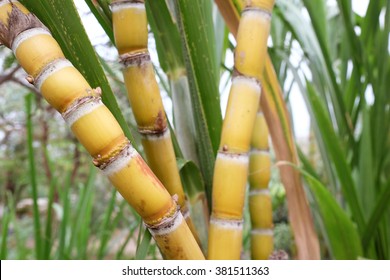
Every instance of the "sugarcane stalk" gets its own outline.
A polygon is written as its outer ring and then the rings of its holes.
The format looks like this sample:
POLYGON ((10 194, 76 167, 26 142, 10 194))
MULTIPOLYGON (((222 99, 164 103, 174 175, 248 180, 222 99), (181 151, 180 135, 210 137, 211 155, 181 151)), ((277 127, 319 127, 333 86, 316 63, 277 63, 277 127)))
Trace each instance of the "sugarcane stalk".
POLYGON ((99 88, 93 89, 79 72, 65 57, 58 44, 52 36, 49 30, 39 20, 17 1, 0 0, 0 42, 12 50, 20 64, 28 74, 27 80, 40 90, 45 99, 60 113, 76 137, 93 158, 93 163, 105 173, 108 178, 129 204, 137 211, 152 234, 163 255, 168 259, 205 259, 189 228, 185 222, 174 198, 169 194, 125 136, 117 121, 101 100, 101 92, 99 88))
POLYGON ((148 163, 153 171, 171 195, 177 196, 178 204, 196 239, 199 240, 189 214, 188 205, 181 181, 176 163, 176 159, 169 130, 160 92, 155 76, 155 74, 148 50, 148 39, 147 20, 144 0, 115 0, 111 2, 114 34, 116 44, 123 69, 123 73, 130 103, 138 126, 138 130, 142 137, 142 142, 148 163))
POLYGON ((252 227, 251 234, 251 255, 252 259, 263 260, 269 258, 273 251, 273 232, 272 209, 271 199, 268 187, 270 179, 270 171, 271 163, 269 150, 268 135, 269 137, 268 128, 263 114, 260 109, 256 118, 251 141, 251 147, 249 169, 249 182, 250 186, 249 199, 249 207, 252 227))
MULTIPOLYGON (((298 165, 298 158, 294 141, 293 142, 292 131, 286 105, 283 99, 283 95, 270 57, 267 55, 266 60, 266 64, 262 79, 263 93, 261 97, 261 104, 267 123, 270 124, 269 130, 275 152, 275 156, 278 161, 287 161, 298 165)), ((289 218, 294 235, 295 241, 297 248, 297 259, 320 259, 320 248, 317 234, 315 231, 313 220, 303 188, 299 173, 291 166, 280 166, 280 176, 287 193, 288 209, 289 218)), ((241 1, 229 0, 214 0, 223 16, 230 31, 235 38, 237 35, 239 18, 235 4, 241 4, 241 1)), ((243 5, 239 5, 240 10, 243 5)))
POLYGON ((230 91, 226 114, 223 124, 220 145, 215 165, 213 183, 213 205, 210 224, 208 259, 239 259, 242 245, 242 238, 243 210, 245 195, 246 179, 248 175, 249 151, 250 141, 259 103, 261 90, 260 84, 267 48, 267 41, 270 29, 271 12, 274 4, 274 0, 262 1, 255 1, 247 0, 245 8, 242 13, 237 34, 237 45, 235 51, 234 63, 235 71, 230 91))

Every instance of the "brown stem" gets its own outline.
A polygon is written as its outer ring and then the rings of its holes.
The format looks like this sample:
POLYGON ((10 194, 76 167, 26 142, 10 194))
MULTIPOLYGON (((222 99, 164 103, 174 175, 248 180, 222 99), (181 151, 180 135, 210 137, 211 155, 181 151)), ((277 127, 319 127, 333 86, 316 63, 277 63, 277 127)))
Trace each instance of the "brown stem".
POLYGON ((7 74, 3 75, 0 76, 0 84, 4 83, 8 81, 12 80, 12 79, 14 75, 21 67, 22 66, 18 65, 7 74))

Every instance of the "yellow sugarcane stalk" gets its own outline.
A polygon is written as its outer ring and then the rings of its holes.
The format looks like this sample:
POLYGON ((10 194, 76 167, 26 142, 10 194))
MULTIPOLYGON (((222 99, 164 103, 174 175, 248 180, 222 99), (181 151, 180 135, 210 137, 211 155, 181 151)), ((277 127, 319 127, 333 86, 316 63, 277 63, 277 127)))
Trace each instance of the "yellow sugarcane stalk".
POLYGON ((139 131, 142 136, 142 142, 148 163, 153 171, 167 189, 171 195, 176 195, 180 208, 197 240, 199 240, 189 214, 188 206, 176 163, 176 159, 167 123, 159 88, 156 80, 153 66, 148 51, 148 36, 146 12, 143 0, 114 0, 111 4, 112 9, 114 34, 117 47, 121 62, 124 67, 123 72, 124 78, 129 100, 132 107, 139 131))
MULTIPOLYGON (((275 156, 277 160, 292 162, 297 164, 298 158, 295 145, 293 140, 291 127, 286 106, 283 99, 283 95, 270 57, 267 54, 265 68, 262 79, 263 93, 261 97, 261 105, 263 109, 267 123, 272 124, 269 128, 275 152, 275 156)), ((280 171, 281 179, 286 190, 289 210, 289 217, 298 251, 297 250, 297 259, 320 259, 320 248, 317 234, 316 234, 313 221, 300 178, 299 172, 290 166, 281 166, 280 171)), ((239 17, 237 10, 242 10, 243 6, 243 0, 239 1, 233 0, 214 0, 218 7, 232 35, 236 38, 238 29, 239 17)))
POLYGON ((213 183, 213 207, 211 217, 208 249, 208 259, 239 259, 242 245, 242 228, 243 210, 248 170, 248 155, 250 142, 259 102, 261 89, 259 80, 262 74, 267 48, 267 40, 269 35, 271 14, 274 1, 255 1, 247 0, 245 9, 243 10, 238 30, 234 62, 235 68, 235 74, 233 78, 225 118, 223 124, 220 146, 215 165, 213 183))
POLYGON ((252 228, 251 235, 251 253, 252 259, 268 259, 273 251, 273 234, 272 207, 271 198, 269 193, 268 186, 270 179, 270 170, 271 164, 269 151, 268 134, 268 128, 263 113, 259 110, 256 119, 251 141, 251 147, 249 169, 249 181, 250 185, 249 204, 252 228))
POLYGON ((169 259, 205 259, 198 245, 177 206, 176 202, 166 190, 137 152, 132 146, 112 114, 102 102, 100 96, 100 89, 92 89, 84 78, 64 56, 59 46, 46 27, 32 14, 19 3, 15 1, 0 0, 0 39, 1 43, 12 49, 19 63, 29 75, 27 79, 38 88, 49 103, 59 111, 77 138, 91 155, 95 165, 101 169, 126 200, 140 215, 151 232, 163 255, 169 259))

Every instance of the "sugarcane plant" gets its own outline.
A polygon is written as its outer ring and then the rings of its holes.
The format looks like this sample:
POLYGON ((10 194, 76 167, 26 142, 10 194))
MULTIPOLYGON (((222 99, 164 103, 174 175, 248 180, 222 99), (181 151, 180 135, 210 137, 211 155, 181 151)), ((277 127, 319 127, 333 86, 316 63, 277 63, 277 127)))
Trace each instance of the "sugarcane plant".
POLYGON ((32 14, 18 2, 1 1, 0 5, 1 11, 0 33, 1 43, 12 49, 18 61, 29 76, 28 81, 38 88, 47 101, 62 115, 76 137, 86 149, 93 158, 93 163, 105 173, 111 182, 128 202, 140 215, 151 232, 164 256, 169 259, 204 259, 203 255, 197 243, 177 206, 176 202, 157 179, 139 154, 132 146, 114 117, 108 109, 101 101, 101 88, 92 89, 82 75, 64 56, 61 49, 46 27, 32 14))
MULTIPOLYGON (((124 199, 119 209, 127 203, 134 209, 137 225, 132 225, 125 245, 138 228, 137 257, 145 258, 149 244, 154 239, 164 259, 239 259, 250 255, 241 247, 250 243, 252 259, 268 259, 274 250, 272 208, 269 188, 270 172, 278 169, 286 192, 288 219, 294 238, 295 254, 289 257, 301 259, 333 258, 337 259, 388 258, 390 250, 388 239, 389 226, 387 201, 390 196, 388 172, 389 160, 389 101, 386 95, 386 76, 389 72, 388 53, 388 36, 390 25, 390 7, 388 1, 370 1, 366 17, 354 15, 350 1, 337 1, 337 9, 328 11, 325 0, 279 1, 265 0, 160 0, 107 0, 84 0, 119 53, 119 63, 111 63, 121 68, 123 82, 102 56, 99 60, 85 33, 73 0, 19 1, 0 0, 0 42, 12 50, 18 62, 27 74, 27 88, 42 96, 63 117, 75 136, 91 157, 94 165, 98 167, 124 199), (288 110, 289 91, 296 86, 302 92, 307 104, 322 160, 320 167, 311 163, 302 150, 296 146, 288 110), (126 92, 136 124, 121 114, 116 99, 121 99, 121 94, 114 95, 101 65, 119 86, 114 92, 126 92), (231 75, 231 86, 224 121, 220 105, 219 82, 227 74, 231 75), (161 96, 162 91, 167 92, 173 103, 173 123, 169 123, 161 96), (151 60, 150 30, 153 34, 159 63, 151 60), (302 51, 302 69, 295 65, 296 44, 302 51), (234 50, 234 69, 225 65, 225 57, 234 50), (374 42, 382 48, 380 58, 372 54, 374 42), (243 226, 243 218, 250 215, 251 227, 243 226), (308 11, 311 21, 301 16, 302 10, 308 11), (373 89, 374 101, 369 100, 369 88, 373 89), (275 155, 276 164, 271 164, 270 154, 275 155), (361 35, 356 34, 356 26, 361 27, 361 35)), ((53 242, 49 218, 46 222, 46 232, 42 238, 37 201, 40 189, 32 176, 34 207, 34 234, 37 259, 54 257, 52 248, 58 248, 57 258, 72 258, 72 248, 86 240, 86 234, 78 241, 74 235, 68 238, 66 221, 70 219, 66 210, 73 207, 68 193, 73 181, 70 174, 65 189, 55 188, 56 178, 50 180, 50 206, 56 198, 58 189, 64 204, 64 215, 58 244, 53 242)), ((100 232, 101 239, 97 258, 103 258, 108 244, 105 226, 111 223, 111 214, 116 208, 116 193, 114 189, 100 232)), ((91 214, 95 173, 91 171, 77 207, 81 209, 84 203, 91 214)), ((0 256, 7 256, 7 232, 15 217, 7 212, 1 223, 0 256)), ((31 174, 35 175, 33 151, 30 96, 26 100, 27 124, 29 135, 29 159, 31 174)), ((78 217, 74 223, 79 229, 83 218, 88 224, 92 214, 78 217)), ((78 254, 80 258, 87 257, 85 245, 78 254)), ((112 225, 124 217, 118 215, 112 225)))

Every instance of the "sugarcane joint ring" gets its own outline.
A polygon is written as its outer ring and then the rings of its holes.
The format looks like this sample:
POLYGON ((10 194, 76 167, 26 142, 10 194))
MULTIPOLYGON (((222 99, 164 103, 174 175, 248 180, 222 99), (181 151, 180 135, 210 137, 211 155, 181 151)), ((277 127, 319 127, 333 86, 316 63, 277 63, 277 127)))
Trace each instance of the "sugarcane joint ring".
POLYGON ((125 68, 133 66, 140 66, 144 64, 150 63, 151 60, 149 52, 146 50, 142 50, 144 51, 136 52, 132 52, 124 54, 120 56, 120 62, 125 68))
POLYGON ((117 170, 123 169, 122 168, 123 159, 127 164, 127 161, 137 155, 136 151, 132 146, 128 139, 125 139, 127 140, 120 145, 109 155, 103 158, 103 157, 100 158, 98 157, 93 160, 93 164, 100 169, 109 176, 111 173, 115 173, 116 169, 117 170))
POLYGON ((244 9, 242 12, 242 16, 246 13, 252 12, 257 13, 262 17, 263 17, 268 20, 271 20, 272 14, 273 13, 269 10, 264 8, 258 7, 249 6, 245 8, 244 9))
POLYGON ((179 210, 179 208, 175 202, 173 205, 169 210, 161 219, 154 221, 150 222, 144 221, 145 226, 149 229, 153 236, 154 235, 161 235, 166 234, 173 231, 178 225, 180 225, 183 219, 183 215, 182 214, 179 210))
POLYGON ((113 0, 111 4, 109 5, 111 8, 115 6, 118 6, 124 4, 144 4, 145 1, 143 0, 113 0))
POLYGON ((33 81, 33 83, 40 92, 41 90, 42 84, 53 74, 62 69, 68 67, 73 67, 72 63, 68 60, 64 58, 59 58, 47 64, 40 72, 35 78, 33 81))
POLYGON ((216 218, 213 214, 210 219, 210 224, 223 228, 232 229, 242 229, 243 225, 243 219, 237 219, 239 220, 234 219, 216 218))
MULTIPOLYGON (((236 67, 234 67, 232 75, 232 81, 236 79, 246 79, 251 80, 251 81, 256 83, 260 88, 261 86, 261 81, 255 77, 249 76, 243 74, 239 71, 238 71, 236 67)), ((235 56, 235 53, 234 54, 235 56)))
POLYGON ((95 106, 99 106, 103 104, 101 100, 101 97, 93 95, 87 95, 89 96, 84 96, 74 101, 62 114, 62 116, 64 119, 69 125, 70 126, 79 118, 78 114, 77 114, 80 108, 85 106, 88 105, 95 106))
POLYGON ((92 160, 93 164, 100 169, 105 169, 108 165, 114 161, 123 153, 127 151, 129 146, 131 147, 131 145, 128 139, 126 138, 125 137, 124 141, 108 154, 104 156, 102 156, 98 155, 97 157, 92 160))
POLYGON ((149 129, 141 127, 138 127, 138 131, 143 139, 151 140, 155 140, 165 138, 169 138, 170 136, 170 132, 166 124, 166 122, 164 122, 160 125, 159 125, 153 129, 149 129))

